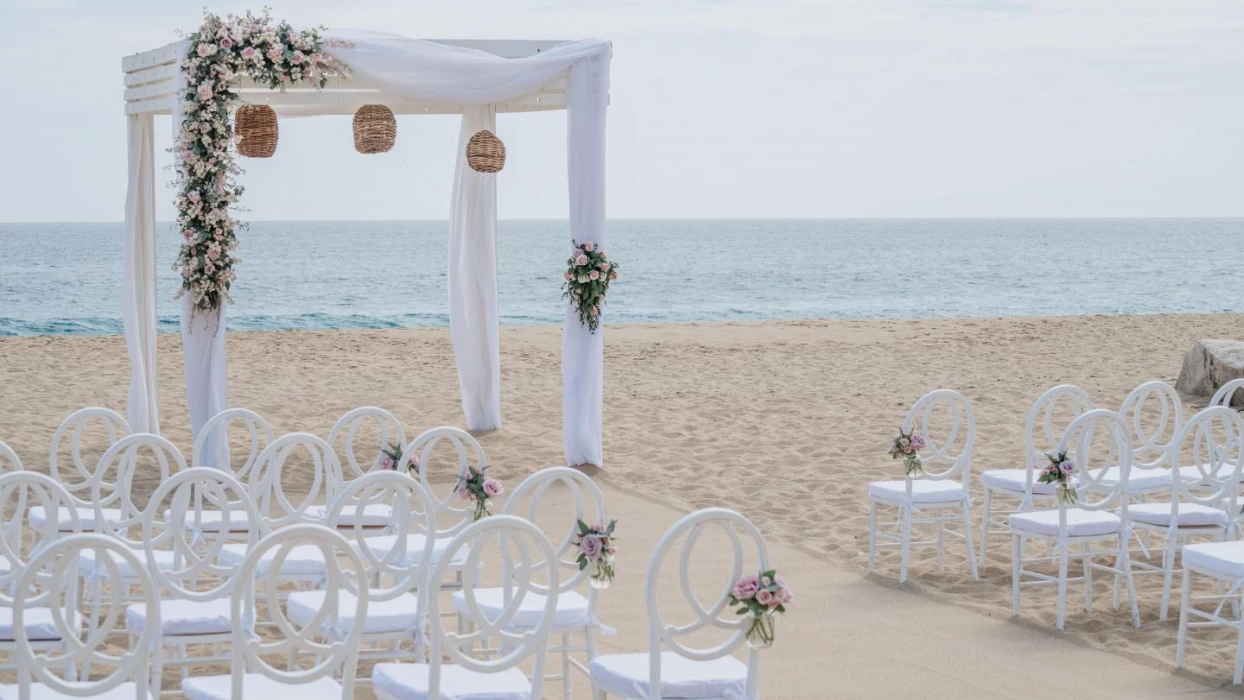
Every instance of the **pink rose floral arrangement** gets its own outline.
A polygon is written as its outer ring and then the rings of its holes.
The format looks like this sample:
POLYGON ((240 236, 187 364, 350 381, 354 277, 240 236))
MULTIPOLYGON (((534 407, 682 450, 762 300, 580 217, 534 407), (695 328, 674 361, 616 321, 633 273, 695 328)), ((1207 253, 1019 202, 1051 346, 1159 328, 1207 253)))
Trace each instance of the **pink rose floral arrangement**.
POLYGON ((748 617, 747 640, 749 645, 755 648, 766 648, 772 645, 775 637, 774 615, 778 613, 785 613, 787 605, 793 601, 793 591, 773 569, 754 576, 743 576, 733 586, 730 593, 729 602, 731 606, 739 606, 735 613, 748 617))
POLYGON ((590 578, 593 588, 604 589, 611 586, 615 575, 614 558, 616 551, 614 533, 617 521, 612 519, 607 526, 599 523, 590 526, 582 520, 578 520, 576 538, 572 543, 579 551, 577 562, 580 571, 593 566, 590 578))
POLYGON ((1078 493, 1074 485, 1075 478, 1078 471, 1076 463, 1068 457, 1066 451, 1058 454, 1046 454, 1049 464, 1041 471, 1037 483, 1048 484, 1056 484, 1057 497, 1063 505, 1075 505, 1078 501, 1078 493))
POLYGON ((567 262, 568 268, 564 274, 564 297, 569 298, 573 306, 579 313, 581 323, 587 326, 590 332, 595 332, 599 325, 600 314, 610 282, 618 278, 617 264, 609 260, 607 254, 591 241, 586 241, 581 243, 575 242, 567 262))
POLYGON ((473 466, 469 466, 466 475, 460 475, 456 489, 456 494, 460 500, 473 502, 475 506, 473 518, 476 522, 486 516, 492 514, 492 499, 502 494, 504 489, 500 482, 486 475, 486 467, 477 469, 473 466))
POLYGON ((190 295, 195 311, 211 312, 227 301, 239 258, 234 255, 237 245, 236 231, 245 225, 234 219, 231 212, 244 189, 234 180, 241 171, 236 164, 229 114, 240 98, 229 86, 243 76, 275 89, 310 84, 322 89, 330 76, 347 74, 347 68, 324 54, 319 29, 297 31, 286 23, 274 23, 266 10, 262 15, 218 16, 207 12, 198 31, 188 36, 189 50, 181 64, 186 86, 181 98, 181 127, 173 148, 177 180, 177 222, 183 241, 173 268, 181 270, 181 295, 190 295))
MULTIPOLYGON (((397 470, 402 461, 403 447, 398 443, 388 442, 381 450, 381 454, 379 458, 379 465, 382 470, 397 470)), ((419 474, 419 458, 417 454, 412 454, 407 461, 406 468, 408 473, 413 476, 419 474)))
POLYGON ((894 438, 889 453, 892 459, 902 459, 905 470, 906 476, 917 476, 923 473, 922 460, 918 452, 927 446, 927 441, 923 436, 912 431, 905 434, 900 427, 899 435, 894 438))

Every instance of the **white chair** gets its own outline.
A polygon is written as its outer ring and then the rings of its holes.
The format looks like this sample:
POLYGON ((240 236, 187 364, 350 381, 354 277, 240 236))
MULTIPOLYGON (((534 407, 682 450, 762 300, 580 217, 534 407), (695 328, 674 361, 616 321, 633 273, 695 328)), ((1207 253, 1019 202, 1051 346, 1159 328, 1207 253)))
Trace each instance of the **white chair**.
MULTIPOLYGON (((48 476, 30 471, 15 471, 0 476, 0 513, 5 519, 0 530, 0 649, 8 656, 0 665, 0 671, 16 671, 13 593, 17 587, 17 580, 28 567, 31 558, 46 548, 62 534, 61 527, 68 527, 70 533, 79 531, 78 511, 73 506, 73 499, 60 484, 48 476), (66 507, 67 521, 59 525, 55 522, 29 523, 28 518, 32 504, 50 513, 66 507)), ((40 651, 61 646, 63 639, 49 608, 25 610, 26 634, 33 648, 40 651)), ((71 624, 80 634, 84 624, 80 615, 71 624)))
POLYGON ((1007 521, 1001 518, 1016 512, 1032 511, 1037 502, 1045 503, 1053 499, 1054 490, 1051 485, 1036 483, 1035 476, 1047 463, 1045 452, 1054 449, 1067 426, 1082 414, 1093 408, 1089 395, 1081 388, 1071 385, 1060 385, 1048 389, 1039 396, 1030 409, 1025 423, 1024 444, 1024 467, 1018 468, 987 470, 981 473, 984 494, 979 563, 980 568, 985 568, 990 536, 997 534, 1008 535, 1010 531, 1007 521), (1015 508, 998 511, 993 510, 992 500, 996 495, 1020 502, 1015 508))
MULTIPOLYGON (((379 468, 383 450, 391 444, 397 445, 399 453, 405 450, 406 443, 404 429, 394 416, 386 410, 376 407, 366 406, 351 410, 336 421, 328 435, 327 442, 335 451, 337 458, 335 464, 342 469, 329 476, 334 480, 336 489, 339 494, 346 484, 379 468), (366 456, 361 457, 355 444, 359 430, 372 423, 376 424, 380 437, 377 443, 366 448, 366 456), (349 470, 343 471, 348 464, 349 470)), ((360 512, 353 503, 344 505, 338 520, 343 527, 353 528, 357 521, 366 527, 378 529, 390 529, 392 514, 387 505, 377 502, 360 512)), ((308 511, 308 517, 314 520, 327 521, 330 502, 323 505, 312 506, 308 511)))
MULTIPOLYGON (((1176 441, 1183 426, 1182 402, 1177 392, 1170 385, 1160 381, 1151 381, 1140 385, 1126 397, 1119 410, 1119 414, 1129 428, 1133 459, 1128 479, 1128 496, 1170 492, 1173 468, 1170 446, 1176 441)), ((1104 474, 1100 481, 1103 486, 1112 486, 1120 480, 1117 466, 1104 474)))
POLYGON ((1236 405, 1244 406, 1244 398, 1236 401, 1236 395, 1239 394, 1244 397, 1244 378, 1238 378, 1229 381, 1218 388, 1208 404, 1210 406, 1222 406, 1230 408, 1236 405))
MULTIPOLYGON (((327 523, 344 536, 363 562, 365 579, 371 582, 367 615, 361 621, 352 614, 355 590, 342 590, 337 593, 342 610, 334 626, 326 628, 323 633, 327 641, 341 641, 357 627, 361 629, 359 660, 390 660, 408 658, 422 660, 424 613, 418 593, 425 587, 431 562, 431 550, 425 550, 421 556, 410 557, 404 549, 405 539, 380 554, 370 549, 372 530, 354 518, 346 525, 347 515, 353 513, 356 506, 367 509, 379 505, 392 512, 392 525, 395 531, 405 533, 418 532, 431 539, 436 539, 430 499, 420 485, 406 473, 387 470, 367 474, 349 483, 329 510, 327 523)), ((287 607, 290 620, 300 625, 309 625, 330 594, 327 590, 293 592, 289 595, 287 607)))
MULTIPOLYGON (((93 407, 78 410, 64 420, 53 435, 49 455, 49 474, 63 486, 74 500, 78 511, 78 518, 82 531, 96 531, 96 510, 89 499, 91 487, 98 464, 83 457, 83 440, 87 429, 97 424, 106 431, 108 443, 104 448, 104 452, 130 431, 126 420, 115 412, 105 408, 93 407), (60 455, 66 437, 70 437, 69 454, 69 464, 60 455)), ((119 512, 114 509, 103 511, 103 517, 114 520, 121 518, 119 512)), ((46 513, 37 511, 31 515, 32 522, 37 522, 49 517, 46 513)), ((63 525, 68 522, 66 512, 60 512, 55 521, 63 525)))
MULTIPOLYGON (((251 583, 238 575, 241 565, 224 563, 219 558, 225 544, 234 540, 232 532, 217 527, 222 517, 227 521, 259 522, 259 516, 244 487, 226 471, 210 467, 195 467, 173 475, 155 490, 142 517, 142 540, 146 543, 147 571, 168 596, 160 598, 158 605, 158 627, 153 631, 151 675, 153 690, 160 692, 164 666, 181 666, 183 680, 188 677, 189 665, 229 662, 232 654, 221 652, 222 645, 232 641, 233 630, 230 601, 234 588, 251 583), (155 557, 158 551, 173 552, 174 564, 166 569, 155 557), (211 645, 211 653, 191 656, 187 647, 211 645)), ((152 612, 141 602, 126 609, 126 625, 131 634, 144 632, 152 612)), ((250 530, 247 542, 252 548, 258 540, 256 531, 250 530)))
POLYGON ((904 433, 916 432, 926 438, 927 448, 921 456, 924 466, 923 474, 908 474, 904 479, 873 482, 869 485, 870 521, 868 571, 874 572, 878 547, 901 547, 899 583, 907 581, 910 546, 936 544, 939 570, 944 570, 944 541, 947 534, 964 539, 972 580, 979 580, 972 540, 971 503, 969 491, 972 454, 975 436, 973 411, 966 398, 953 390, 939 389, 922 396, 909 411, 902 427, 904 433), (933 524, 938 532, 935 540, 912 542, 912 527, 933 524), (897 522, 882 524, 883 530, 878 524, 878 506, 898 509, 897 522), (962 526, 962 532, 947 531, 945 525, 958 521, 962 526), (928 516, 918 515, 919 511, 936 511, 928 516))
MULTIPOLYGON (((572 657, 573 653, 585 653, 588 662, 597 656, 597 633, 603 631, 611 633, 597 618, 597 589, 588 583, 592 568, 580 569, 576 562, 580 551, 574 542, 580 520, 588 524, 609 522, 603 494, 597 485, 581 471, 566 467, 550 467, 533 474, 519 484, 507 498, 503 513, 525 517, 534 523, 557 502, 561 502, 560 512, 571 511, 558 526, 558 533, 551 538, 558 556, 558 564, 563 571, 550 635, 560 636, 560 643, 551 644, 549 651, 562 654, 561 675, 548 675, 545 680, 562 680, 564 698, 572 698, 572 668, 589 675, 588 666, 572 657), (582 644, 573 642, 576 635, 583 637, 582 644), (579 588, 586 588, 586 596, 579 592, 579 588)), ((532 582, 534 592, 528 595, 523 606, 510 624, 512 630, 530 629, 540 623, 538 616, 543 610, 546 591, 538 582, 532 582)), ((479 606, 490 619, 497 619, 505 606, 505 590, 502 586, 474 590, 474 596, 479 606)), ((451 599, 455 612, 469 618, 465 591, 454 591, 451 599)))
POLYGON ((324 628, 340 628, 340 619, 349 614, 355 619, 366 619, 369 594, 362 561, 339 533, 322 525, 298 524, 285 527, 261 539, 238 572, 238 580, 264 579, 262 604, 258 604, 249 585, 234 586, 230 600, 232 623, 231 674, 213 676, 192 676, 182 681, 182 692, 190 700, 219 700, 297 697, 301 700, 354 699, 358 643, 362 627, 356 626, 333 642, 320 641, 324 628), (326 565, 324 603, 307 625, 301 625, 286 616, 279 595, 281 562, 299 549, 313 546, 326 565), (269 662, 274 656, 300 661, 297 667, 276 668, 269 662), (250 631, 262 623, 278 632, 259 638, 250 631), (345 590, 354 593, 348 612, 340 603, 345 590))
POLYGON ((0 474, 12 471, 19 471, 23 469, 23 465, 17 454, 4 442, 0 442, 0 474))
POLYGON ((217 413, 199 430, 194 442, 192 456, 192 466, 211 466, 229 470, 235 478, 245 483, 249 480, 250 474, 260 454, 274 439, 274 432, 268 423, 256 412, 243 408, 232 408, 217 413), (238 467, 234 468, 230 447, 229 430, 234 423, 239 423, 246 431, 249 442, 247 456, 238 467), (214 442, 216 446, 210 446, 208 442, 214 442), (216 455, 211 454, 212 449, 217 451, 216 455))
POLYGON ((437 562, 424 595, 432 624, 428 663, 380 663, 372 671, 373 688, 379 700, 410 700, 430 698, 453 698, 457 700, 532 700, 541 699, 549 632, 556 608, 558 584, 557 554, 543 533, 534 524, 512 515, 498 515, 477 521, 457 533, 448 544, 447 554, 437 562), (502 612, 490 618, 476 600, 474 593, 482 588, 477 578, 482 553, 495 543, 503 556, 518 560, 508 581, 508 599, 502 612), (462 568, 466 605, 477 628, 466 634, 447 631, 440 617, 440 597, 435 592, 460 574, 451 567, 453 553, 462 551, 468 563, 462 568), (543 580, 547 591, 536 627, 516 631, 509 625, 522 611, 527 597, 534 594, 533 580, 543 580), (493 650, 486 660, 471 656, 467 650, 480 646, 493 650), (518 666, 530 658, 532 673, 530 680, 518 666), (446 664, 442 658, 447 656, 452 663, 446 664))
POLYGON ((1056 454, 1074 454, 1077 464, 1074 486, 1078 493, 1078 501, 1073 508, 1056 497, 1057 509, 1016 513, 1009 516, 1012 539, 1012 575, 1013 615, 1020 615, 1021 588, 1057 584, 1057 629, 1063 630, 1068 582, 1084 581, 1086 612, 1092 612, 1092 577, 1094 570, 1104 570, 1125 578, 1134 626, 1139 627, 1140 621, 1128 548, 1130 533, 1127 491, 1132 449, 1127 427, 1117 413, 1104 409, 1087 411, 1073 422, 1056 448, 1056 454), (1053 557, 1024 558, 1024 543, 1033 539, 1046 542, 1053 557), (1089 468, 1089 463, 1099 456, 1101 444, 1094 453, 1094 438, 1100 434, 1106 437, 1105 453, 1098 468, 1089 468), (1057 576, 1025 568, 1028 564, 1058 562, 1057 576), (1082 559, 1083 573, 1081 577, 1069 578, 1068 567, 1071 558, 1082 559), (1101 482, 1110 469, 1117 469, 1118 480, 1110 486, 1101 482), (1094 562, 1094 557, 1110 557, 1114 563, 1111 567, 1094 562), (1071 553, 1072 545, 1081 545, 1081 552, 1071 553), (1106 549, 1093 549, 1093 544, 1106 544, 1106 549))
POLYGON ((1159 620, 1166 620, 1177 552, 1187 538, 1208 536, 1217 542, 1234 534, 1239 517, 1239 488, 1244 450, 1239 447, 1244 438, 1244 418, 1230 409, 1220 406, 1211 406, 1192 417, 1169 447, 1171 463, 1179 463, 1180 456, 1191 453, 1191 466, 1181 467, 1181 472, 1196 471, 1172 482, 1169 502, 1131 504, 1128 513, 1134 528, 1164 535, 1161 567, 1135 561, 1134 566, 1163 573, 1163 590, 1159 620))
POLYGON ((645 594, 648 622, 649 651, 639 653, 599 655, 589 664, 594 700, 603 700, 608 696, 654 700, 670 698, 757 700, 759 651, 748 646, 746 664, 738 660, 732 653, 746 642, 747 617, 736 615, 728 603, 732 586, 745 572, 745 553, 754 555, 756 570, 763 571, 770 569, 766 546, 758 529, 739 513, 721 508, 708 508, 684 516, 661 538, 646 570, 645 594), (719 527, 728 538, 733 556, 730 577, 707 609, 689 583, 698 576, 691 568, 691 553, 700 536, 719 527), (677 561, 681 594, 694 619, 675 625, 661 616, 672 608, 660 606, 661 568, 672 552, 677 561), (728 638, 711 647, 688 646, 707 642, 702 634, 715 629, 728 638))
POLYGON ((112 574, 119 575, 121 561, 138 572, 144 600, 154 608, 156 601, 154 585, 144 572, 135 552, 124 544, 104 535, 94 534, 73 534, 52 543, 32 558, 16 582, 14 600, 18 685, 0 687, 0 699, 84 697, 142 700, 148 699, 147 660, 152 630, 133 636, 127 648, 116 650, 117 640, 128 636, 122 624, 124 618, 121 601, 115 600, 90 634, 80 637, 76 564, 89 553, 96 560, 107 562, 112 574), (29 616, 45 610, 52 610, 51 623, 62 638, 75 640, 52 650, 39 648, 29 632, 29 616), (88 666, 97 670, 89 675, 77 671, 88 666))

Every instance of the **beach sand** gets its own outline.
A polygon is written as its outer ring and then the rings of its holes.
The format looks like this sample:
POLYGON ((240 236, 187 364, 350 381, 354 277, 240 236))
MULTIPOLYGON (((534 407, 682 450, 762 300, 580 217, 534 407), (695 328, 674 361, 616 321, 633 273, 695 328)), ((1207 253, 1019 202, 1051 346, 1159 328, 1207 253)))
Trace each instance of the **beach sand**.
MULTIPOLYGON (((1046 387, 1066 381, 1085 388, 1099 406, 1117 407, 1127 392, 1146 379, 1174 380, 1184 352, 1200 337, 1244 338, 1244 317, 1236 315, 1169 315, 1163 316, 924 320, 852 320, 610 326, 606 343, 605 484, 678 509, 725 505, 743 512, 786 549, 854 571, 844 586, 885 592, 860 599, 902 601, 912 592, 953 605, 938 620, 973 611, 1004 620, 1010 617, 1009 541, 995 537, 981 583, 970 581, 961 545, 951 543, 946 571, 938 574, 931 550, 915 553, 907 593, 888 590, 897 576, 897 552, 885 553, 874 581, 862 578, 868 526, 867 482, 899 477, 900 469, 884 452, 909 403, 931 388, 946 387, 962 391, 974 406, 978 428, 973 489, 979 505, 979 470, 1021 464, 1023 419, 1033 399, 1046 387)), ((235 333, 229 336, 230 404, 255 409, 279 432, 302 430, 324 435, 336 417, 359 404, 384 405, 405 423, 409 436, 434 425, 462 425, 457 382, 447 330, 235 333)), ((121 337, 0 338, 0 436, 32 467, 45 469, 49 439, 63 417, 81 406, 103 405, 123 412, 130 373, 121 337)), ((510 484, 542 466, 561 463, 559 327, 504 328, 501 332, 503 429, 479 436, 497 475, 510 484)), ((1086 615, 1073 588, 1065 634, 1054 633, 1054 593, 1026 591, 1021 625, 1003 624, 1025 638, 1076 641, 1164 671, 1173 667, 1176 622, 1157 622, 1159 580, 1140 579, 1142 628, 1133 630, 1124 611, 1110 611, 1103 581, 1095 613, 1086 615)), ((178 334, 159 338, 162 433, 190 454, 178 334)), ((1223 629, 1192 633, 1186 674, 1215 686, 1229 679, 1236 636, 1223 629)), ((866 647, 891 645, 920 654, 921 639, 910 637, 894 615, 905 606, 900 602, 877 612, 886 623, 842 630, 866 647)), ((996 664, 1040 664, 1042 655, 999 649, 996 664)), ((812 620, 835 603, 803 596, 799 621, 812 620)), ((878 674, 893 672, 882 657, 843 670, 878 674)), ((892 697, 895 687, 856 685, 855 697, 892 697)), ((787 649, 785 653, 816 666, 816 644, 787 649)), ((933 673, 929 665, 911 663, 900 673, 933 673)), ((955 635, 938 633, 930 643, 955 644, 955 635)), ((775 697, 818 697, 778 691, 775 697)), ((977 697, 1001 695, 985 687, 977 697)), ((1205 403, 1189 397, 1188 408, 1205 403)))

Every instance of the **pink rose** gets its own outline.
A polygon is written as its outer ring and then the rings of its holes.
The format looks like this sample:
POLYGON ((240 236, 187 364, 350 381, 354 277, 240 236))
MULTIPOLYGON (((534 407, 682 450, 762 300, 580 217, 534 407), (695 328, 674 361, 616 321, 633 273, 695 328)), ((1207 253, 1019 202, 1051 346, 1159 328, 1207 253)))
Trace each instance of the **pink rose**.
POLYGON ((393 462, 391 458, 386 454, 381 457, 380 461, 380 465, 381 469, 388 470, 393 469, 393 462))
POLYGON ((228 37, 225 37, 219 42, 220 48, 224 50, 228 50, 232 48, 233 44, 232 40, 228 37))
POLYGON ((575 261, 577 266, 582 266, 587 265, 588 259, 586 255, 579 254, 575 261))
POLYGON ((271 48, 267 53, 268 58, 275 63, 279 63, 282 59, 283 55, 280 49, 276 48, 271 48))
POLYGON ((755 595, 755 600, 762 605, 766 606, 771 605, 775 597, 773 593, 767 590, 761 589, 755 595))
POLYGON ((564 273, 564 279, 569 280, 573 279, 573 275, 568 271, 564 273))
POLYGON ((749 576, 740 579, 733 587, 732 592, 735 598, 741 601, 753 598, 757 593, 759 589, 759 582, 756 576, 749 576))
POLYGON ((595 535, 587 535, 582 537, 579 546, 580 550, 589 560, 593 560, 599 557, 603 549, 601 541, 599 537, 595 535))
POLYGON ((600 273, 596 270, 592 270, 589 274, 589 279, 594 281, 599 279, 600 273))
POLYGON ((589 252, 593 251, 595 246, 593 242, 589 241, 583 243, 582 246, 583 250, 589 252))
POLYGON ((610 271, 609 276, 610 281, 615 281, 618 277, 617 273, 613 271, 610 271))
POLYGON ((503 493, 503 487, 499 481, 491 478, 486 478, 483 482, 483 491, 490 497, 494 497, 503 493))
POLYGON ((471 501, 475 500, 475 496, 469 489, 464 486, 460 486, 456 491, 456 494, 459 500, 467 501, 471 501))
POLYGON ((303 61, 305 57, 301 51, 295 51, 291 58, 291 63, 295 65, 300 65, 303 61))
POLYGON ((601 271, 606 273, 609 272, 611 266, 607 263, 601 263, 600 268, 601 271))
POLYGON ((246 46, 241 52, 241 57, 245 60, 252 60, 256 52, 255 48, 250 46, 246 46))
POLYGON ((212 54, 212 47, 205 43, 200 43, 197 47, 197 54, 201 57, 206 57, 212 54))

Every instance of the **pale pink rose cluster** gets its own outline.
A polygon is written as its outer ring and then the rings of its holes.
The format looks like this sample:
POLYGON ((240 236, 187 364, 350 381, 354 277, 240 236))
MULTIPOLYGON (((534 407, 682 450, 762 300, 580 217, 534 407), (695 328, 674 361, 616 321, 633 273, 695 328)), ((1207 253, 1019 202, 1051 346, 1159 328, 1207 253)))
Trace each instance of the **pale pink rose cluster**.
POLYGON ((771 577, 765 576, 744 576, 735 583, 731 592, 736 601, 743 602, 753 600, 762 606, 773 608, 790 603, 794 598, 793 591, 780 576, 771 577))

